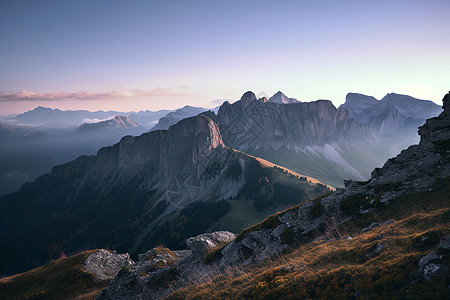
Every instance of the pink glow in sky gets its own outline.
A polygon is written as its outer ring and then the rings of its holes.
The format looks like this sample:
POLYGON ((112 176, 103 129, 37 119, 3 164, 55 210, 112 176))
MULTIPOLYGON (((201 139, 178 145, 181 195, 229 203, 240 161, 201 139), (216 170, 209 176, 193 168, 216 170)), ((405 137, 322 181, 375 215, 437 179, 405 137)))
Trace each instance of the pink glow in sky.
POLYGON ((450 88, 450 41, 448 37, 450 1, 444 0, 418 1, 413 0, 383 1, 131 1, 1 1, 0 6, 0 40, 2 52, 0 59, 0 115, 23 112, 39 105, 62 109, 117 110, 173 109, 186 105, 212 107, 215 99, 238 99, 247 90, 271 95, 280 90, 289 96, 304 101, 331 99, 336 106, 344 102, 347 92, 358 92, 374 96, 379 99, 391 92, 406 94, 440 103, 442 97, 450 88))

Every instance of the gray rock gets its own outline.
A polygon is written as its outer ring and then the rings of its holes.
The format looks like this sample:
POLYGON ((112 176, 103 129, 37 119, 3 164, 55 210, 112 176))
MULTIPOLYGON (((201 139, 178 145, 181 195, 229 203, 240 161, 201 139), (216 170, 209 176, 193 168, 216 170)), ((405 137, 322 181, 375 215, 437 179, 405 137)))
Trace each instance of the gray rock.
POLYGON ((367 227, 362 229, 361 232, 362 233, 364 233, 370 231, 375 228, 380 226, 380 223, 378 222, 374 222, 369 226, 367 227))
POLYGON ((442 249, 450 250, 450 235, 445 237, 444 237, 442 241, 440 242, 439 247, 444 248, 442 249))
POLYGON ((90 255, 86 260, 84 264, 84 269, 94 274, 98 279, 103 280, 108 280, 113 279, 116 275, 123 267, 132 265, 134 262, 130 258, 129 253, 123 254, 119 254, 114 251, 112 252, 102 249, 90 255))
POLYGON ((433 250, 419 260, 418 269, 416 273, 417 280, 422 278, 429 281, 434 277, 438 277, 445 273, 448 273, 449 270, 445 263, 442 256, 438 255, 435 250, 433 250))
POLYGON ((386 245, 382 243, 379 243, 376 248, 375 251, 377 253, 379 253, 383 251, 386 247, 386 245))
POLYGON ((382 224, 384 225, 388 225, 392 224, 396 222, 396 221, 392 219, 387 221, 386 221, 382 224))
POLYGON ((204 277, 207 278, 219 272, 218 268, 206 265, 204 261, 204 256, 207 252, 235 239, 235 234, 225 231, 218 231, 197 236, 188 239, 186 243, 191 250, 184 250, 172 251, 166 248, 158 247, 139 255, 139 261, 131 265, 119 272, 115 278, 109 283, 108 287, 99 294, 97 299, 160 299, 168 295, 172 290, 169 285, 177 280, 178 285, 187 284, 204 277))
POLYGON ((187 246, 191 249, 193 255, 196 256, 203 257, 207 252, 216 248, 222 245, 230 242, 235 239, 236 235, 230 232, 226 231, 217 231, 217 232, 202 234, 195 237, 188 238, 186 242, 187 246))

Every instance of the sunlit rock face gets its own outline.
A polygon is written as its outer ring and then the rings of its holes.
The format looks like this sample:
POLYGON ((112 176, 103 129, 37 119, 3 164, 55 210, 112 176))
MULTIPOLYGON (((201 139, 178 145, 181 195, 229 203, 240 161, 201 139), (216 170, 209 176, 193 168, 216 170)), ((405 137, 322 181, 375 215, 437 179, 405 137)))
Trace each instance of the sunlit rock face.
POLYGON ((302 174, 316 178, 325 183, 335 187, 341 186, 344 179, 364 179, 368 177, 373 167, 382 163, 389 154, 384 154, 381 158, 367 150, 367 143, 375 142, 377 135, 376 131, 368 125, 359 123, 353 119, 347 109, 337 109, 329 100, 320 100, 306 103, 296 102, 286 104, 281 101, 273 101, 262 98, 258 100, 253 92, 246 92, 239 101, 232 104, 225 102, 220 108, 217 115, 210 113, 203 113, 211 118, 218 124, 225 144, 235 149, 263 158, 294 170, 302 174))
POLYGON ((294 102, 286 105, 281 101, 266 101, 257 98, 253 92, 246 92, 239 101, 232 104, 226 102, 220 107, 217 116, 212 116, 213 120, 219 125, 225 143, 236 149, 242 150, 260 148, 279 148, 284 146, 290 148, 301 148, 311 145, 321 145, 345 139, 349 140, 370 137, 374 134, 372 129, 353 120, 349 112, 344 109, 337 109, 328 99, 305 103, 294 102))
POLYGON ((93 249, 107 246, 122 252, 139 253, 161 242, 172 247, 184 247, 186 238, 203 232, 213 223, 229 211, 229 205, 223 201, 237 194, 245 182, 243 176, 233 180, 225 174, 230 164, 239 161, 235 152, 225 147, 217 125, 207 117, 199 116, 183 120, 165 131, 156 131, 136 137, 126 136, 117 144, 100 149, 96 156, 83 156, 71 162, 53 167, 52 172, 42 176, 35 181, 24 185, 19 191, 0 198, 0 254, 2 258, 1 274, 19 272, 44 263, 49 259, 58 258, 61 253, 72 253, 82 249, 93 249), (31 248, 28 240, 33 237, 40 238, 31 248), (183 226, 177 226, 181 213, 183 226))
POLYGON ((82 250, 108 247, 121 252, 128 252, 133 256, 161 244, 177 249, 185 248, 187 238, 212 230, 228 229, 238 232, 251 224, 252 220, 260 220, 274 212, 321 195, 327 191, 325 185, 304 181, 296 175, 271 167, 262 167, 256 158, 226 147, 217 124, 204 115, 182 120, 167 130, 158 130, 135 137, 127 136, 113 146, 101 148, 95 156, 82 156, 71 162, 53 167, 51 172, 24 186, 18 191, 0 198, 0 274, 19 272, 38 266, 65 253, 73 253, 82 250), (246 200, 245 211, 232 206, 232 199, 237 203, 246 200), (227 217, 233 219, 236 214, 240 220, 231 223, 221 219, 227 217), (39 236, 37 241, 30 246, 28 239, 39 236), (263 194, 265 187, 270 193, 263 194))
POLYGON ((442 109, 430 101, 419 100, 408 96, 393 94, 389 94, 380 101, 372 97, 359 94, 350 93, 345 104, 338 109, 329 100, 321 100, 305 103, 281 100, 286 98, 280 91, 268 100, 264 98, 258 99, 253 92, 246 92, 239 101, 232 104, 225 102, 220 108, 217 114, 203 113, 211 118, 219 125, 225 145, 258 156, 319 180, 334 187, 342 187, 344 179, 367 180, 373 168, 381 166, 387 159, 396 155, 403 149, 419 141, 415 130, 428 118, 436 116, 442 109))
POLYGON ((296 103, 297 103, 301 102, 294 98, 290 98, 280 91, 279 91, 267 100, 270 102, 272 102, 281 104, 296 103))

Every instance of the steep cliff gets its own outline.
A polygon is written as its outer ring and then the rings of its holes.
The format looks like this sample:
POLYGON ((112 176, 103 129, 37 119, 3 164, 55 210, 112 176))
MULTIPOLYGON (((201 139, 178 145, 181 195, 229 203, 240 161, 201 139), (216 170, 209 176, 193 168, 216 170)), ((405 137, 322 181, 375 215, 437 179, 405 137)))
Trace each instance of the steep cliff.
POLYGON ((225 147, 218 127, 210 118, 199 116, 182 120, 167 130, 155 131, 137 137, 127 136, 115 145, 100 149, 96 156, 83 156, 71 162, 54 167, 51 173, 42 176, 33 182, 23 185, 19 191, 0 198, 0 257, 2 274, 18 272, 40 265, 51 259, 89 249, 107 247, 134 255, 159 244, 183 249, 187 238, 206 231, 226 228, 238 231, 256 221, 279 209, 308 200, 327 191, 326 186, 308 181, 281 169, 263 168, 256 159, 225 147))
POLYGON ((266 101, 265 98, 259 99, 251 92, 246 92, 240 100, 232 104, 226 102, 220 107, 217 116, 212 113, 203 113, 210 117, 219 125, 225 144, 235 149, 241 150, 284 166, 303 174, 316 178, 325 183, 335 187, 341 186, 344 179, 348 178, 359 179, 367 179, 372 169, 383 162, 390 155, 389 150, 376 144, 376 131, 366 124, 361 124, 355 121, 346 109, 336 109, 330 101, 322 100, 305 103, 292 103, 288 104, 266 101))
POLYGON ((344 298, 358 297, 441 298, 448 294, 450 251, 449 195, 450 169, 450 93, 444 97, 444 111, 438 117, 430 119, 420 128, 421 142, 403 151, 396 157, 387 161, 383 167, 373 171, 371 179, 365 182, 346 181, 346 187, 328 196, 315 199, 274 215, 264 221, 243 231, 230 242, 230 234, 221 232, 202 235, 189 239, 190 254, 184 258, 160 265, 158 269, 153 268, 156 260, 152 258, 136 262, 131 269, 120 273, 97 298, 101 299, 140 298, 156 299, 165 297, 170 293, 169 299, 190 298, 206 299, 212 297, 249 298, 327 298, 336 296, 344 298))

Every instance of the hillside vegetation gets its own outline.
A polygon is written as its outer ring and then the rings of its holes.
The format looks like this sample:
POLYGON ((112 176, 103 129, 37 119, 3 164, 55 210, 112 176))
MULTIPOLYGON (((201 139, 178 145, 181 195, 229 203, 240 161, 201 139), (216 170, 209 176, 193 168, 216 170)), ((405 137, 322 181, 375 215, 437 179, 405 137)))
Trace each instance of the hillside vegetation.
MULTIPOLYGON (((450 232, 450 177, 436 182, 430 192, 415 193, 398 198, 387 207, 382 207, 373 214, 361 216, 344 225, 334 226, 330 220, 331 227, 323 233, 315 232, 310 242, 294 241, 285 254, 251 267, 238 266, 231 268, 224 273, 209 280, 200 279, 195 283, 170 295, 167 299, 282 299, 306 299, 310 298, 331 299, 351 298, 374 299, 447 299, 450 280, 448 273, 426 280, 417 278, 419 260, 432 250, 436 250, 438 255, 443 255, 447 266, 450 265, 450 251, 437 246, 450 232), (380 226, 362 233, 362 228, 377 221, 380 226)), ((246 231, 258 230, 263 227, 272 226, 273 218, 269 218, 255 228, 250 228, 246 231)))
POLYGON ((92 274, 83 269, 84 263, 90 254, 96 252, 96 250, 83 252, 74 256, 53 261, 43 266, 25 273, 0 279, 0 299, 95 299, 96 294, 101 290, 106 287, 108 282, 99 280, 92 274))

